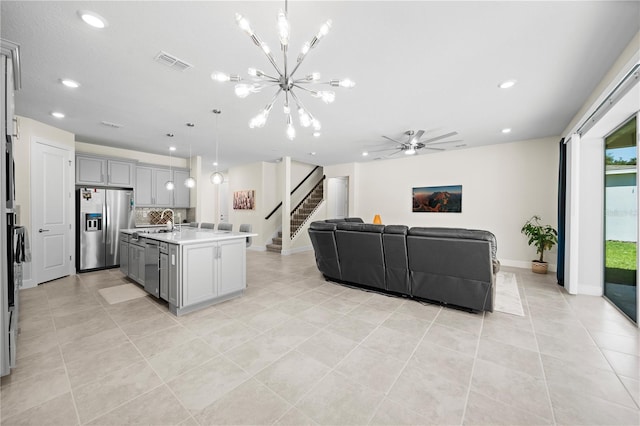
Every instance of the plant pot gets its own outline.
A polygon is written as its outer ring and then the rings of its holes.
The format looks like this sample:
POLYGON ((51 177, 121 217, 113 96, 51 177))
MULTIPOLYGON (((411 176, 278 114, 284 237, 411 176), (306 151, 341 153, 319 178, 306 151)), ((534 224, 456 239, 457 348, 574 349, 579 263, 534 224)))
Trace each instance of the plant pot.
POLYGON ((547 274, 548 270, 548 263, 546 262, 542 262, 533 260, 531 266, 532 272, 540 274, 547 274))

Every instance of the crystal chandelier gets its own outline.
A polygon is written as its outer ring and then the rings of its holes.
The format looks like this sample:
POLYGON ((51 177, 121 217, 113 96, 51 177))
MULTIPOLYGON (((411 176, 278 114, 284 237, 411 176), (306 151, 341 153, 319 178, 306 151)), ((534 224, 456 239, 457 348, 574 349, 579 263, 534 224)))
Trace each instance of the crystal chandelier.
POLYGON ((249 68, 248 73, 252 78, 253 83, 240 83, 244 80, 238 75, 231 75, 220 72, 212 72, 211 77, 214 81, 227 82, 239 82, 235 86, 235 94, 241 99, 268 87, 278 87, 270 102, 254 117, 249 122, 249 128, 260 128, 264 126, 279 94, 284 93, 284 105, 283 110, 286 117, 287 126, 286 131, 287 137, 291 140, 295 139, 296 133, 292 117, 292 102, 295 103, 300 124, 304 128, 313 127, 315 137, 320 135, 321 124, 305 107, 294 90, 304 91, 328 104, 333 102, 336 94, 332 91, 312 89, 313 85, 326 84, 332 87, 352 88, 356 85, 351 79, 333 80, 321 82, 319 72, 313 72, 303 77, 294 79, 294 75, 306 57, 309 51, 317 46, 320 40, 328 33, 332 24, 331 20, 326 21, 311 41, 304 44, 293 68, 289 68, 287 59, 290 31, 288 18, 287 1, 285 0, 285 11, 280 11, 277 18, 277 25, 283 60, 282 68, 279 66, 266 43, 261 40, 251 27, 249 21, 241 15, 236 12, 236 20, 238 25, 264 53, 276 71, 277 76, 270 75, 261 70, 254 68, 249 68))

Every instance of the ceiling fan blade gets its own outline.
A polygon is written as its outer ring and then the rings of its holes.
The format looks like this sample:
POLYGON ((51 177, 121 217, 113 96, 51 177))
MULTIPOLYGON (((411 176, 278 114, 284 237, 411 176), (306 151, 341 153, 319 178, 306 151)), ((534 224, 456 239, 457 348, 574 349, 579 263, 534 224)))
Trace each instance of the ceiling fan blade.
POLYGON ((403 146, 404 144, 404 143, 391 138, 386 136, 381 136, 384 138, 398 144, 399 145, 403 146))
POLYGON ((423 143, 428 143, 440 140, 452 136, 457 135, 458 133, 454 131, 440 136, 423 141, 423 143))
POLYGON ((443 148, 439 148, 426 146, 423 148, 427 149, 441 151, 445 151, 445 149, 443 148))
POLYGON ((434 145, 445 144, 457 142, 461 142, 464 140, 452 140, 450 141, 431 142, 426 145, 434 145))
POLYGON ((410 137, 409 142, 409 144, 413 144, 417 143, 425 131, 423 130, 418 130, 414 135, 410 137))
POLYGON ((398 149, 398 150, 392 153, 385 156, 376 158, 376 160, 383 159, 387 159, 403 151, 402 149, 398 149))
POLYGON ((399 147, 386 147, 388 148, 384 148, 377 150, 373 150, 367 151, 370 153, 381 152, 393 150, 397 150, 401 148, 399 147))

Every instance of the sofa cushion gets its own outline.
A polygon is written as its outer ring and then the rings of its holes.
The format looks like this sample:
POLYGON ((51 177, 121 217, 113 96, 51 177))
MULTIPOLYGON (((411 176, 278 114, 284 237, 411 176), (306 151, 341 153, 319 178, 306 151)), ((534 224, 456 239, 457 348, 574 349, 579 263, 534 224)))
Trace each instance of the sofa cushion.
POLYGON ((408 227, 403 225, 388 225, 384 227, 383 242, 385 262, 386 285, 388 291, 404 294, 410 294, 410 288, 407 247, 406 238, 408 227))
POLYGON ((342 280, 356 284, 386 290, 385 281, 385 270, 384 253, 382 241, 382 230, 385 226, 377 226, 369 224, 344 222, 339 224, 335 233, 342 278, 342 280))
POLYGON ((496 239, 493 233, 483 230, 476 230, 460 228, 425 227, 411 227, 408 234, 409 235, 431 237, 468 239, 489 241, 491 248, 491 253, 492 259, 496 259, 497 249, 496 239))
POLYGON ((364 223, 363 219, 358 217, 348 217, 344 219, 347 222, 364 223))
POLYGON ((337 228, 335 223, 329 223, 322 221, 315 221, 310 224, 309 229, 316 230, 329 231, 333 231, 337 228))
POLYGON ((321 222, 312 222, 308 230, 310 239, 313 247, 317 266, 320 272, 324 275, 329 278, 341 280, 341 270, 339 262, 335 233, 336 224, 321 222))

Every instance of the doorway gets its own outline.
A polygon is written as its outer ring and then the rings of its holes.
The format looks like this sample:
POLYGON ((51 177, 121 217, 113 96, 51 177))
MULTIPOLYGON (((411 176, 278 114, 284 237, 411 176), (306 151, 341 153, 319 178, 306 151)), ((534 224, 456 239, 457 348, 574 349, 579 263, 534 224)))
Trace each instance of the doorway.
POLYGON ((604 183, 605 187, 604 208, 605 223, 604 230, 604 296, 632 320, 637 323, 637 244, 638 234, 637 159, 637 119, 635 116, 605 137, 605 170, 604 183))
POLYGON ((347 175, 342 177, 328 178, 328 217, 341 219, 349 216, 349 179, 347 175))
POLYGON ((32 145, 31 177, 32 245, 32 261, 35 283, 39 284, 69 275, 73 264, 71 255, 73 206, 73 200, 71 188, 72 152, 66 147, 59 146, 53 143, 36 140, 32 145))

